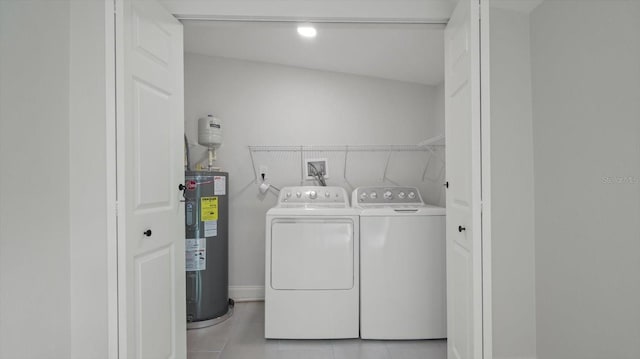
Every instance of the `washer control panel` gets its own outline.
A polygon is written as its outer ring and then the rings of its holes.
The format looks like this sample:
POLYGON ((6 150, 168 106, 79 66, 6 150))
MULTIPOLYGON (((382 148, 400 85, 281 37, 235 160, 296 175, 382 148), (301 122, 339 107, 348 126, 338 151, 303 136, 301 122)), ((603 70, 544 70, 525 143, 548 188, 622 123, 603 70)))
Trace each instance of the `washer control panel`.
POLYGON ((393 187, 360 187, 355 189, 352 195, 352 199, 354 206, 369 205, 424 205, 420 193, 416 187, 393 187))
POLYGON ((309 204, 328 205, 349 207, 349 200, 345 188, 334 186, 329 187, 317 186, 299 186, 297 187, 284 187, 280 192, 278 201, 279 205, 289 206, 299 204, 307 205, 309 204))

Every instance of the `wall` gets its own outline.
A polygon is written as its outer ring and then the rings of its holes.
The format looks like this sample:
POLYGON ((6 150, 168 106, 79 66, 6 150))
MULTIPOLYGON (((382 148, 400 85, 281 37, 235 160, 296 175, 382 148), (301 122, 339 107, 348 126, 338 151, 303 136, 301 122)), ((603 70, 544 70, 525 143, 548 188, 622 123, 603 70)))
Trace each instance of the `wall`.
POLYGON ((493 350, 494 358, 536 358, 535 292, 533 146, 531 90, 531 72, 529 46, 529 14, 491 7, 490 17, 490 54, 491 58, 490 73, 491 146, 492 272, 493 350))
POLYGON ((115 239, 107 229, 107 221, 115 217, 115 211, 108 212, 108 195, 115 201, 114 189, 108 194, 107 187, 108 176, 112 176, 115 182, 115 172, 108 169, 107 152, 107 133, 116 129, 107 127, 114 123, 114 119, 107 116, 107 72, 105 36, 106 26, 105 1, 99 0, 71 1, 70 14, 70 30, 69 157, 70 253, 70 294, 71 358, 84 359, 106 359, 109 354, 108 340, 110 300, 114 300, 114 293, 108 291, 108 258, 113 260, 113 250, 115 239))
POLYGON ((107 169, 106 150, 107 114, 105 42, 105 1, 0 1, 0 150, 0 304, 0 358, 109 358, 108 316, 107 267, 107 169))
MULTIPOLYGON (((219 165, 230 173, 230 273, 231 295, 238 297, 260 297, 264 281, 264 217, 267 210, 275 204, 277 192, 260 195, 256 184, 247 145, 416 144, 428 137, 436 135, 428 132, 429 122, 445 120, 435 116, 436 89, 428 86, 357 76, 258 63, 186 54, 185 61, 185 131, 193 144, 197 138, 197 119, 211 112, 223 120, 224 145, 218 152, 219 165)), ((388 177, 394 181, 419 186, 431 202, 444 202, 442 180, 444 173, 443 152, 439 151, 435 156, 423 183, 422 176, 427 157, 425 153, 405 153, 393 155, 388 168, 388 177)), ((345 186, 349 192, 354 185, 381 184, 387 153, 364 154, 355 152, 348 155, 347 180, 344 179, 344 152, 332 153, 310 153, 309 157, 329 157, 329 185, 345 186)), ((255 153, 255 166, 266 165, 270 168, 266 178, 278 187, 300 184, 300 158, 297 152, 255 153)), ((192 146, 193 158, 201 158, 204 148, 192 146)))
POLYGON ((537 337, 538 358, 588 359, 593 358, 639 358, 640 354, 640 230, 638 223, 640 216, 640 65, 640 1, 546 1, 531 14, 531 40, 533 91, 533 127, 534 133, 537 337))
POLYGON ((25 358, 68 358, 70 354, 70 270, 69 155, 69 116, 70 6, 68 1, 0 1, 0 136, 0 256, 0 358, 12 359, 25 358))

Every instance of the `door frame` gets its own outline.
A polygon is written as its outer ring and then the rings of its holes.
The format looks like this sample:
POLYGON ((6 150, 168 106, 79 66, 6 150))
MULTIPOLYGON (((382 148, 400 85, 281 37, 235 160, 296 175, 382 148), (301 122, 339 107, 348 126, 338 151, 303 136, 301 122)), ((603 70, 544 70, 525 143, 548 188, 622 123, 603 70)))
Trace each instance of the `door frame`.
MULTIPOLYGON (((123 159, 118 158, 117 129, 123 127, 119 123, 122 119, 121 109, 118 105, 118 99, 122 97, 123 89, 121 79, 116 80, 117 70, 122 64, 122 41, 118 40, 123 36, 121 26, 118 22, 122 15, 122 0, 105 0, 105 78, 107 119, 108 125, 105 131, 107 146, 107 203, 109 210, 107 221, 107 264, 108 268, 107 285, 109 295, 108 300, 108 359, 119 359, 119 327, 123 313, 119 313, 118 278, 118 260, 120 256, 118 241, 120 237, 117 216, 118 210, 117 189, 123 182, 117 173, 122 173, 123 159)), ((481 177, 482 275, 483 358, 489 359, 493 357, 492 342, 492 282, 491 259, 491 207, 490 90, 489 15, 490 0, 478 0, 480 4, 480 29, 481 39, 480 43, 481 59, 480 63, 481 91, 481 177)), ((209 6, 192 6, 183 14, 174 9, 174 16, 179 20, 195 19, 225 21, 246 21, 261 22, 265 21, 290 22, 308 21, 342 23, 447 24, 448 17, 444 18, 442 7, 437 5, 432 7, 436 17, 403 18, 357 17, 339 17, 335 16, 307 17, 293 15, 285 16, 256 16, 250 13, 233 15, 209 6)))
POLYGON ((119 317, 118 304, 119 300, 118 291, 118 232, 117 171, 118 167, 117 160, 117 124, 118 118, 116 70, 117 66, 116 56, 117 36, 116 15, 117 9, 116 0, 105 0, 105 92, 106 96, 105 101, 106 119, 107 125, 105 129, 106 149, 106 160, 107 174, 106 183, 107 205, 107 269, 108 310, 107 359, 119 359, 119 317))
POLYGON ((481 96, 480 107, 481 169, 481 214, 482 262, 482 281, 483 355, 484 359, 493 359, 492 298, 492 276, 491 255, 492 251, 491 202, 491 145, 490 96, 490 0, 478 0, 480 5, 480 92, 481 96))

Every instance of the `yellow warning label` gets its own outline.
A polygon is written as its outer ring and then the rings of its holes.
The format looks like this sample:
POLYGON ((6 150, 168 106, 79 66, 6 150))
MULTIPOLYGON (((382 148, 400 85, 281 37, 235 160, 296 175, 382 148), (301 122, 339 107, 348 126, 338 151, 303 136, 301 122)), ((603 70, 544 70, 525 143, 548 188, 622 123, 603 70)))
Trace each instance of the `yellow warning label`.
POLYGON ((201 221, 214 221, 218 220, 218 197, 201 197, 201 221))

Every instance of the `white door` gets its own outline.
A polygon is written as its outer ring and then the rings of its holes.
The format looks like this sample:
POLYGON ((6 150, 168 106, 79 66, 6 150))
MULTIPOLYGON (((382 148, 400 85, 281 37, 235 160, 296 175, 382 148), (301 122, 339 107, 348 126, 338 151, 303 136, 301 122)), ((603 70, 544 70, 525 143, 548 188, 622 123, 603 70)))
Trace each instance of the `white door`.
POLYGON ((183 153, 183 25, 154 0, 118 0, 116 17, 117 89, 118 118, 117 122, 118 200, 119 209, 118 222, 119 358, 135 359, 186 358, 185 282, 184 261, 184 212, 178 187, 184 178, 183 153))
POLYGON ((447 311, 448 357, 454 359, 482 359, 482 253, 480 192, 481 188, 480 95, 480 43, 479 0, 459 0, 445 31, 445 67, 446 151, 446 169, 448 185, 446 207, 447 299, 447 311))

